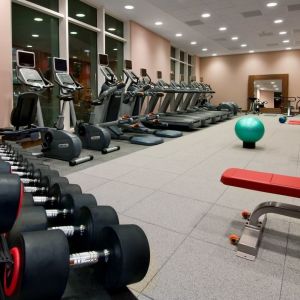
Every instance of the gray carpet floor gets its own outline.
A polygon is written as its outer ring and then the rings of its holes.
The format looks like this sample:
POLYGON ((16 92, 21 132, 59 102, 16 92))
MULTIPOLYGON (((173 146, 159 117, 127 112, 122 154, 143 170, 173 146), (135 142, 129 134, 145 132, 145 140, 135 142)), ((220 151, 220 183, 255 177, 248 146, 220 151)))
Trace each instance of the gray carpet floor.
POLYGON ((238 258, 235 254, 235 246, 231 245, 228 239, 230 233, 241 233, 244 222, 240 215, 241 210, 246 208, 250 210, 263 201, 280 201, 293 204, 298 203, 299 199, 246 190, 223 185, 220 181, 221 173, 229 167, 236 167, 299 176, 300 126, 294 126, 278 123, 278 116, 259 116, 265 125, 266 132, 262 140, 257 143, 256 149, 243 149, 242 144, 234 134, 235 119, 188 134, 181 138, 150 148, 130 146, 115 158, 107 156, 108 161, 96 160, 89 166, 83 165, 76 169, 68 168, 62 169, 72 183, 79 183, 84 191, 95 195, 99 204, 113 206, 119 214, 121 224, 137 224, 143 228, 149 240, 151 251, 151 264, 147 275, 142 282, 128 286, 139 300, 204 299, 300 299, 300 222, 295 219, 274 215, 269 216, 257 259, 253 262, 238 258), (140 151, 131 152, 133 148, 140 151))

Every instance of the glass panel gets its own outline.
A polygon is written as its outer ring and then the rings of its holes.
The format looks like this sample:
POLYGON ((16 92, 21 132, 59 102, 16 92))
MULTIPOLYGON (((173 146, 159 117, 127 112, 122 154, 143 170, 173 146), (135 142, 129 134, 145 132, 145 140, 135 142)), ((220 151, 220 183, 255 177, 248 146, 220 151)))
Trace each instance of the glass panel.
POLYGON ((188 64, 192 64, 192 56, 190 55, 188 55, 188 64))
POLYGON ((176 49, 173 47, 171 47, 171 56, 172 58, 176 58, 176 49))
POLYGON ((86 4, 78 0, 69 0, 69 17, 76 19, 80 21, 96 27, 97 27, 97 9, 86 4))
POLYGON ((124 26, 123 22, 108 15, 105 15, 105 30, 115 35, 122 37, 124 36, 124 26))
POLYGON ((188 66, 188 83, 191 83, 192 69, 192 67, 190 66, 188 66))
POLYGON ((58 0, 26 0, 28 1, 36 4, 47 8, 52 10, 57 11, 59 10, 59 5, 58 0))
POLYGON ((75 97, 74 102, 77 118, 80 120, 88 121, 88 115, 91 108, 88 102, 97 97, 97 33, 69 23, 69 31, 77 34, 69 34, 69 60, 70 72, 83 87, 83 88, 75 97))
POLYGON ((184 61, 185 60, 184 56, 186 56, 183 54, 186 54, 182 51, 180 51, 180 61, 184 61))
POLYGON ((109 66, 117 76, 119 79, 123 78, 123 72, 124 56, 124 52, 123 48, 124 48, 123 42, 119 41, 116 40, 107 36, 106 37, 106 43, 105 41, 106 47, 106 51, 105 51, 109 58, 109 66))
POLYGON ((176 62, 173 60, 171 60, 171 72, 175 77, 176 66, 176 62))
MULTIPOLYGON (((49 63, 49 57, 58 56, 59 50, 59 23, 57 19, 20 5, 12 3, 12 32, 13 54, 13 67, 15 70, 15 50, 18 49, 35 52, 36 56, 36 65, 44 74, 47 78, 53 81, 51 77, 51 66, 49 63), (43 19, 39 23, 33 20, 37 17, 43 19), (33 34, 39 37, 32 37, 33 34)), ((43 114, 44 122, 46 126, 53 126, 53 125, 57 118, 59 110, 59 105, 57 97, 57 89, 51 89, 53 90, 46 91, 40 98, 43 114)), ((14 91, 16 95, 20 89, 20 85, 14 76, 14 91)))

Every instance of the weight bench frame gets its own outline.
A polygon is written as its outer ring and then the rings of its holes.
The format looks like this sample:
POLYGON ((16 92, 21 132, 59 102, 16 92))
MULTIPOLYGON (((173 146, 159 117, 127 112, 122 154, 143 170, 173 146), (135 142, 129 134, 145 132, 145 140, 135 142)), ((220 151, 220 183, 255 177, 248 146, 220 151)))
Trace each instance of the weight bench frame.
MULTIPOLYGON (((254 261, 257 255, 267 219, 267 214, 276 214, 290 217, 300 219, 300 206, 283 203, 281 202, 270 201, 259 204, 253 211, 246 223, 243 231, 237 245, 237 256, 254 261)), ((221 182, 227 185, 254 190, 300 198, 300 178, 282 175, 254 171, 234 168, 225 170, 221 178, 221 182), (287 183, 280 186, 280 180, 287 183)))

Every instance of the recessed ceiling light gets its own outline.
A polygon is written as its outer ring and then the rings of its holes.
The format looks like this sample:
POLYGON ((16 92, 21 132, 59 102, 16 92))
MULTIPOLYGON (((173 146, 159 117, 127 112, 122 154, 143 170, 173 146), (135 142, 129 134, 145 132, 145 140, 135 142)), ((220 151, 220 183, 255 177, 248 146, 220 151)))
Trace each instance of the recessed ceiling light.
POLYGON ((286 35, 287 33, 287 31, 281 31, 280 30, 279 35, 286 35))
POLYGON ((133 10, 134 8, 134 6, 132 5, 125 5, 124 8, 128 10, 133 10))
POLYGON ((77 35, 79 33, 75 31, 71 31, 70 34, 73 35, 77 35))
POLYGON ((113 51, 118 51, 118 48, 114 48, 113 51))
POLYGON ((111 27, 107 29, 109 30, 107 31, 116 31, 116 28, 111 27))
POLYGON ((291 47, 287 47, 286 50, 291 50, 292 48, 291 47))
POLYGON ((250 50, 249 53, 254 53, 255 51, 254 50, 250 50))
POLYGON ((236 36, 234 36, 230 39, 233 40, 237 40, 240 39, 236 36))
POLYGON ((278 88, 274 89, 277 91, 280 89, 278 88))
POLYGON ((256 85, 257 88, 261 87, 259 86, 261 85, 256 85))
POLYGON ((273 82, 272 80, 271 84, 275 84, 274 80, 273 82))
POLYGON ((197 43, 196 41, 193 41, 189 44, 194 45, 198 44, 197 43))
POLYGON ((37 34, 32 34, 32 37, 37 38, 40 36, 37 34))
POLYGON ((202 48, 203 53, 204 52, 208 51, 208 49, 206 48, 202 48))
POLYGON ((74 56, 71 58, 76 59, 77 59, 77 56, 74 56))
POLYGON ((183 34, 181 33, 176 33, 176 37, 182 37, 183 34))
POLYGON ((203 18, 208 18, 212 15, 209 13, 204 13, 200 16, 203 18))
POLYGON ((37 17, 33 19, 35 20, 34 21, 38 22, 42 22, 43 20, 43 18, 37 17))
POLYGON ((213 53, 212 56, 217 56, 217 53, 213 53))
POLYGON ((241 46, 242 48, 247 47, 247 44, 241 44, 241 46))
POLYGON ((90 53, 90 50, 89 49, 85 49, 84 52, 86 53, 90 53))
POLYGON ((276 19, 278 20, 274 20, 275 25, 276 24, 279 24, 283 22, 283 20, 281 19, 276 19))
POLYGON ((284 40, 281 42, 285 43, 289 43, 291 41, 289 40, 284 40))
POLYGON ((164 22, 159 21, 155 22, 156 27, 157 26, 160 26, 164 24, 162 23, 164 22))
POLYGON ((34 46, 30 45, 25 46, 28 48, 32 48, 34 46))
POLYGON ((278 3, 274 2, 269 2, 269 4, 268 2, 266 6, 269 7, 274 7, 278 5, 278 3))
POLYGON ((273 85, 274 88, 277 88, 277 85, 273 85))
POLYGON ((76 16, 80 18, 86 17, 85 16, 85 14, 81 13, 77 13, 76 16))
POLYGON ((220 26, 219 31, 226 31, 227 29, 227 27, 221 27, 220 26))

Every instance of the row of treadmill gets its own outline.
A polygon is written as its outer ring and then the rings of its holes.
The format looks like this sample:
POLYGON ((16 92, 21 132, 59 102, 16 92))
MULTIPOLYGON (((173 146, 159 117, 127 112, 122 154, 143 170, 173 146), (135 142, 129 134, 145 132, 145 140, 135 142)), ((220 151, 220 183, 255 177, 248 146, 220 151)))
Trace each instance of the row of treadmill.
MULTIPOLYGON (((36 67, 34 52, 17 50, 17 76, 19 80, 27 89, 27 93, 23 93, 18 100, 17 109, 19 113, 14 122, 20 125, 27 125, 27 132, 38 131, 42 134, 43 150, 46 157, 64 160, 69 160, 79 157, 81 148, 100 151, 107 153, 118 150, 119 147, 110 147, 111 139, 126 140, 133 144, 149 146, 156 145, 163 143, 165 138, 176 138, 182 136, 182 130, 192 130, 227 120, 237 114, 239 108, 233 102, 224 102, 214 107, 210 102, 214 92, 209 85, 195 81, 190 84, 172 82, 168 84, 162 78, 162 72, 157 72, 158 81, 153 83, 146 69, 141 69, 140 77, 132 71, 132 61, 125 60, 124 79, 120 81, 109 66, 109 60, 107 54, 99 54, 99 68, 105 79, 98 97, 90 102, 89 121, 77 120, 74 105, 75 96, 83 87, 68 71, 68 64, 66 59, 55 57, 51 59, 53 78, 59 89, 58 97, 61 109, 56 123, 52 129, 44 126, 42 112, 39 97, 43 92, 54 87, 53 83, 48 80, 36 67), (74 128, 74 134, 64 130, 64 119, 67 103, 69 104, 71 121, 74 128), (38 122, 37 127, 32 127, 35 118, 38 122), (22 118, 27 120, 22 123, 22 118)), ((83 162, 89 159, 82 159, 83 162)))

